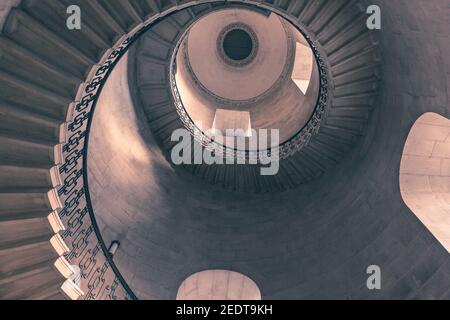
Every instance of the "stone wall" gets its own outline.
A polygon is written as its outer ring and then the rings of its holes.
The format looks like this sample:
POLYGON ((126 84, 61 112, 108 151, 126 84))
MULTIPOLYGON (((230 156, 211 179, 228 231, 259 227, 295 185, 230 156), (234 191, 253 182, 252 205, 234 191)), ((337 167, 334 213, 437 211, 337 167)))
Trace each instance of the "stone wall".
POLYGON ((3 26, 8 15, 12 7, 18 6, 20 4, 21 0, 2 0, 0 3, 0 33, 3 28, 3 26))

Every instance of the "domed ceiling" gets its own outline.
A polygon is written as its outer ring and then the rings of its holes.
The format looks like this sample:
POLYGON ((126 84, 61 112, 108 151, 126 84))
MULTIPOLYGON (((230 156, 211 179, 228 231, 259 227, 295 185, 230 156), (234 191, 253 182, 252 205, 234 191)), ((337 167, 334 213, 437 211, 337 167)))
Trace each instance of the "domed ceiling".
MULTIPOLYGON (((303 35, 286 20, 275 14, 265 15, 250 10, 238 9, 225 9, 210 14, 196 22, 181 41, 176 58, 176 70, 175 81, 183 106, 194 124, 205 132, 209 130, 212 137, 218 130, 224 136, 227 130, 255 131, 254 135, 258 134, 259 129, 279 129, 280 142, 286 142, 303 128, 310 118, 316 105, 319 92, 319 77, 314 55, 303 35), (233 37, 243 37, 248 40, 248 56, 238 61, 227 57, 225 41, 233 37), (306 69, 303 76, 308 92, 302 92, 292 78, 294 70, 301 76, 301 69, 306 69), (298 55, 304 57, 303 66, 295 59, 298 55)), ((240 48, 232 47, 239 52, 240 48)))

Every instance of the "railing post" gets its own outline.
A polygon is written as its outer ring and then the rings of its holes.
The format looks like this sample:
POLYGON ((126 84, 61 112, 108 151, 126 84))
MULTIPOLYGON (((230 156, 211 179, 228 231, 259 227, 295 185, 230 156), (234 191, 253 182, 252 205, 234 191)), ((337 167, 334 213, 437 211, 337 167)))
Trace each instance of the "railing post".
POLYGON ((117 240, 113 240, 115 241, 112 241, 108 249, 108 252, 111 258, 111 260, 119 248, 120 246, 120 242, 117 240))

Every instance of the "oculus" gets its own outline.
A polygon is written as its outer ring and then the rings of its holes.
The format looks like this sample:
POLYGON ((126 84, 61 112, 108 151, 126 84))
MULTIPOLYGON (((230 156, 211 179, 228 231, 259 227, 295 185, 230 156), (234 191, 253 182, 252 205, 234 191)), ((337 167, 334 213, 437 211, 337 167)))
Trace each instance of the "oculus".
POLYGON ((228 64, 236 67, 248 65, 253 61, 257 54, 259 45, 257 37, 254 31, 248 26, 242 23, 234 23, 224 28, 219 35, 217 43, 217 49, 222 59, 228 64))

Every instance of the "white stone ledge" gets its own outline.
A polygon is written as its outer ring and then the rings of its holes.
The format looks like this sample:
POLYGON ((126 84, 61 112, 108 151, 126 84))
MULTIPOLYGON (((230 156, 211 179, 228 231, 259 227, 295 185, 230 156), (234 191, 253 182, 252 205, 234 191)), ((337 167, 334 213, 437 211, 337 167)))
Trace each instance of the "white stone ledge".
MULTIPOLYGON (((60 144, 64 144, 68 141, 67 140, 68 122, 65 122, 61 124, 59 128, 59 142, 60 144)), ((72 104, 69 107, 70 110, 72 104)))
POLYGON ((73 275, 75 271, 71 265, 67 260, 65 257, 61 256, 55 261, 54 265, 64 278, 68 279, 73 275))
POLYGON ((63 284, 61 288, 62 291, 69 299, 74 300, 78 300, 82 295, 83 297, 84 293, 79 286, 76 285, 72 280, 68 279, 63 283, 63 284))
POLYGON ((52 230, 56 233, 58 233, 65 230, 65 227, 62 222, 58 214, 59 210, 54 210, 48 217, 48 219, 52 228, 52 230))
POLYGON ((56 188, 62 185, 62 180, 61 176, 59 172, 59 167, 57 166, 50 168, 50 176, 51 184, 53 188, 56 188))
POLYGON ((69 252, 70 251, 68 247, 65 243, 61 236, 59 234, 55 234, 50 240, 50 242, 53 247, 59 256, 61 256, 64 254, 69 252))
MULTIPOLYGON (((69 106, 67 111, 66 118, 66 123, 69 123, 73 121, 73 117, 75 108, 76 102, 71 102, 69 106)), ((82 86, 81 84, 78 88, 78 91, 80 91, 80 89, 82 86)), ((78 97, 79 93, 80 92, 77 92, 76 97, 78 97)))
POLYGON ((53 156, 52 154, 54 161, 55 165, 61 165, 63 162, 63 157, 62 144, 57 144, 53 149, 53 156))
POLYGON ((59 197, 56 188, 54 188, 47 192, 47 198, 51 208, 54 211, 60 209, 63 207, 62 205, 59 197))

